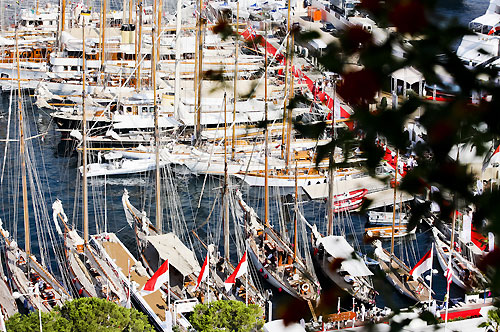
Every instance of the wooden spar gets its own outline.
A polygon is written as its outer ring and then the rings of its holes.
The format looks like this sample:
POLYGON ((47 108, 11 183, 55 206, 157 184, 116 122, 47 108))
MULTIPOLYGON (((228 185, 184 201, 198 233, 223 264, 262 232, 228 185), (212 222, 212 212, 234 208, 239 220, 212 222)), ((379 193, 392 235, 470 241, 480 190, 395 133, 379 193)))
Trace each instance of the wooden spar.
MULTIPOLYGON (((153 97, 154 113, 155 147, 155 161, 156 165, 155 174, 155 184, 156 191, 155 195, 156 211, 156 227, 158 234, 162 234, 162 221, 161 198, 161 188, 160 159, 160 139, 159 118, 159 114, 156 95, 156 58, 155 54, 156 40, 156 26, 154 21, 152 27, 152 36, 151 61, 151 71, 152 77, 153 97)), ((153 16, 153 22, 154 20, 154 14, 153 16)))
POLYGON ((224 255, 225 258, 228 262, 230 258, 229 243, 229 206, 228 201, 229 197, 228 178, 227 150, 227 109, 226 105, 227 97, 225 92, 224 97, 224 203, 223 201, 224 207, 224 255))
POLYGON ((287 104, 288 100, 287 95, 288 73, 288 68, 290 52, 289 53, 290 41, 290 0, 288 0, 287 33, 285 55, 285 69, 284 91, 283 114, 282 138, 281 151, 281 156, 282 160, 286 155, 285 166, 285 170, 289 169, 288 168, 289 158, 289 150, 285 151, 285 134, 287 137, 291 134, 285 130, 285 124, 287 117, 287 104))
POLYGON ((232 139, 231 143, 232 149, 231 159, 234 160, 235 158, 236 131, 236 114, 237 92, 238 70, 238 58, 239 28, 239 2, 237 2, 237 10, 236 27, 235 50, 235 55, 234 76, 234 80, 233 103, 233 114, 232 135, 232 139))
POLYGON ((133 0, 129 0, 128 6, 129 4, 128 12, 129 10, 128 24, 132 24, 132 12, 133 4, 133 0))
MULTIPOLYGON (((197 128, 196 123, 197 125, 198 119, 197 106, 197 101, 198 89, 197 89, 200 73, 198 72, 199 66, 198 67, 199 57, 199 47, 195 47, 195 52, 194 75, 194 81, 193 79, 194 87, 193 85, 194 93, 194 115, 195 131, 196 139, 198 139, 197 132, 196 133, 197 128)), ((198 45, 201 32, 200 31, 200 22, 201 12, 200 8, 201 0, 197 0, 197 8, 199 9, 197 13, 198 17, 197 18, 196 25, 195 44, 198 45)))
POLYGON ((106 9, 107 11, 106 4, 106 0, 101 0, 102 2, 101 8, 102 12, 101 31, 101 56, 100 54, 101 60, 101 73, 104 78, 105 55, 105 37, 106 19, 107 21, 106 14, 106 9))
POLYGON ((82 145, 83 149, 82 154, 82 173, 83 177, 82 181, 83 193, 83 218, 84 238, 84 242, 86 246, 89 240, 88 223, 88 195, 87 172, 87 135, 86 112, 85 108, 86 88, 86 66, 85 33, 86 15, 83 15, 83 22, 82 43, 83 47, 82 58, 82 145))
POLYGON ((203 77, 203 28, 204 20, 201 15, 203 0, 199 0, 199 24, 198 29, 199 33, 198 44, 198 71, 197 94, 197 99, 196 104, 197 110, 196 115, 197 113, 196 122, 196 136, 197 140, 200 139, 201 131, 201 116, 202 112, 201 105, 201 96, 203 77))
POLYGON ((60 32, 65 31, 65 20, 66 4, 66 0, 61 0, 61 27, 60 32))
MULTIPOLYGON (((286 142, 285 151, 287 152, 286 161, 288 164, 290 160, 290 149, 292 134, 292 109, 288 107, 287 112, 288 113, 287 118, 286 142)), ((293 71, 290 74, 290 82, 289 87, 290 87, 288 95, 288 101, 293 98, 294 92, 294 76, 293 71)), ((293 52, 294 38, 293 33, 291 37, 292 39, 290 53, 288 56, 290 57, 290 69, 294 68, 293 67, 293 58, 294 50, 293 52)))
MULTIPOLYGON (((182 17, 182 0, 177 0, 177 7, 176 24, 175 57, 175 77, 174 100, 174 118, 179 119, 180 90, 180 73, 181 51, 181 41, 180 37, 181 33, 182 17)), ((196 82, 196 75, 194 79, 196 82)))
POLYGON ((138 14, 139 18, 138 29, 136 29, 137 33, 136 44, 136 90, 139 91, 141 87, 141 61, 142 27, 142 0, 138 5, 138 14))
MULTIPOLYGON (((267 38, 264 39, 265 55, 264 60, 265 58, 264 65, 264 86, 265 94, 264 98, 265 102, 265 124, 264 122, 265 127, 264 131, 265 135, 265 185, 264 183, 265 191, 265 227, 269 229, 270 228, 269 219, 269 198, 268 175, 269 170, 268 159, 268 103, 267 92, 268 94, 267 87, 267 68, 268 64, 267 49, 267 38)), ((265 21, 265 32, 267 37, 267 21, 265 21)), ((265 240, 268 236, 266 231, 265 240)))
POLYGON ((35 14, 38 15, 39 15, 39 0, 36 0, 36 5, 35 14))
MULTIPOLYGON (((30 235, 28 207, 27 182, 26 175, 26 154, 24 132, 23 108, 22 104, 20 74, 20 58, 19 53, 18 42, 17 27, 15 31, 16 52, 17 72, 18 94, 19 125, 20 139, 21 170, 22 182, 23 211, 24 224, 25 232, 25 249, 27 261, 29 262, 29 258, 31 254, 30 249, 30 235)), ((28 274, 29 272, 29 266, 28 268, 28 274)))
POLYGON ((399 152, 397 149, 396 153, 396 157, 395 159, 396 165, 395 172, 394 189, 393 210, 393 221, 392 225, 391 242, 391 247, 390 256, 391 264, 394 254, 394 245, 395 221, 396 207, 397 189, 397 185, 398 165, 399 152))

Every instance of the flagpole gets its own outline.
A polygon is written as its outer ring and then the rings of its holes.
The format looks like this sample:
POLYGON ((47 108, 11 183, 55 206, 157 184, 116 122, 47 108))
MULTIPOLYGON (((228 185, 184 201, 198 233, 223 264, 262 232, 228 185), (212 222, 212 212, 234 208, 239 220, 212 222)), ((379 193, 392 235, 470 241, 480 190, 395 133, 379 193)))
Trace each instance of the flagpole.
POLYGON ((168 292, 167 296, 168 300, 168 309, 170 313, 171 300, 170 287, 170 272, 169 261, 168 263, 168 271, 167 269, 168 277, 168 284, 167 288, 168 292))
POLYGON ((431 267, 430 271, 431 271, 430 277, 429 292, 429 307, 430 309, 432 298, 432 287, 433 269, 433 257, 434 247, 434 243, 432 243, 431 248, 431 267))
POLYGON ((130 301, 131 294, 131 290, 130 269, 130 259, 128 259, 128 295, 127 304, 127 308, 131 308, 130 301))
POLYGON ((451 281, 452 276, 451 265, 454 248, 455 222, 456 224, 456 210, 453 210, 452 228, 451 232, 449 256, 447 271, 447 284, 446 303, 445 322, 445 326, 444 328, 445 332, 446 332, 448 317, 449 301, 449 297, 451 281))

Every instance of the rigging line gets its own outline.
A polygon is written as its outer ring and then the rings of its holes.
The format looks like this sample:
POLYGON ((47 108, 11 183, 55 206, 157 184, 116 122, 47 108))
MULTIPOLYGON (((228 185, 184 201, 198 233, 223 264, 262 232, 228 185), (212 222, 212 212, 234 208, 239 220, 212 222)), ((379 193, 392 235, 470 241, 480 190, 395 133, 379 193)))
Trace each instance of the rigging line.
MULTIPOLYGON (((6 139, 7 141, 5 145, 3 162, 2 166, 2 170, 0 178, 0 186, 3 182, 4 174, 6 164, 8 147, 8 141, 10 133, 10 128, 12 109, 12 103, 13 97, 12 99, 13 90, 15 89, 11 89, 10 94, 9 103, 8 116, 7 127, 7 131, 6 133, 7 137, 6 139)), ((13 80, 11 80, 11 84, 13 84, 13 80)))

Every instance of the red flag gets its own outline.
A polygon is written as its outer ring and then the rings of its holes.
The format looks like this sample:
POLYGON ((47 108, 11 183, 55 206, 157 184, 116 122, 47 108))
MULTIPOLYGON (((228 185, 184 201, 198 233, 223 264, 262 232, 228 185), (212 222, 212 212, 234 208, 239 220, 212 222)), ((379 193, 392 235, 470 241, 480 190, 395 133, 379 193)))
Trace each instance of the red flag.
POLYGON ((197 280, 197 284, 195 290, 198 289, 202 281, 203 281, 208 277, 209 269, 209 254, 207 251, 207 255, 203 264, 201 268, 201 270, 197 280))
POLYGON ((227 279, 224 283, 227 292, 231 288, 234 283, 235 283, 236 279, 247 273, 247 256, 246 251, 236 268, 233 272, 227 279))
POLYGON ((152 293, 156 291, 161 288, 162 285, 169 280, 169 267, 168 258, 153 275, 146 283, 141 291, 141 295, 147 295, 152 293))
POLYGON ((410 272, 410 275, 414 276, 416 278, 420 277, 421 275, 427 271, 432 268, 433 254, 433 249, 431 248, 420 260, 413 268, 410 272))

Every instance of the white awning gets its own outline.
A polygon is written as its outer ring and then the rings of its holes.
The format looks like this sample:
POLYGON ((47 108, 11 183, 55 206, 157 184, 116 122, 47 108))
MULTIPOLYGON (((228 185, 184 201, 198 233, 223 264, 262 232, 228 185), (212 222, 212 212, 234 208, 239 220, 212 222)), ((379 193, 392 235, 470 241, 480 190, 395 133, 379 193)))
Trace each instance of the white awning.
POLYGON ((173 233, 164 234, 146 237, 147 241, 151 243, 157 251, 161 260, 169 260, 169 264, 179 271, 183 276, 187 276, 193 273, 197 274, 201 269, 199 264, 193 252, 183 244, 181 240, 173 233))
POLYGON ((341 236, 328 236, 321 238, 317 241, 317 245, 323 244, 325 249, 328 254, 335 258, 345 259, 341 264, 342 269, 348 272, 352 276, 358 277, 365 276, 374 275, 368 268, 362 260, 355 254, 354 250, 351 245, 347 242, 345 238, 341 236))
POLYGON ((396 79, 403 81, 411 85, 412 85, 419 82, 424 80, 424 79, 421 73, 412 67, 405 67, 393 72, 391 76, 396 79))

